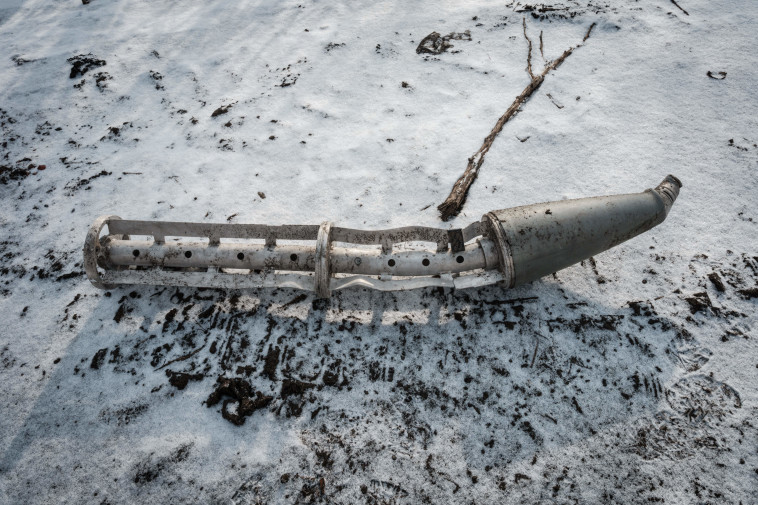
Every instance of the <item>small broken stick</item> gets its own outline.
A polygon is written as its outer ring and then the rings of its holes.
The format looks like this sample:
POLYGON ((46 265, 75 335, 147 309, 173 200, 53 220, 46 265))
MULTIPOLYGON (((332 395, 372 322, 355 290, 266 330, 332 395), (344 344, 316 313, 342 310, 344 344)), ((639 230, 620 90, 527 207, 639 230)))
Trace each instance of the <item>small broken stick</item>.
POLYGON ((673 4, 683 12, 684 14, 689 16, 689 13, 683 8, 674 0, 671 0, 672 5, 673 4))
POLYGON ((564 108, 564 106, 557 103, 553 97, 550 93, 547 93, 546 95, 557 108, 562 109, 564 108))
POLYGON ((573 51, 581 46, 589 37, 596 23, 592 23, 580 44, 575 47, 571 47, 565 51, 557 58, 548 63, 540 74, 534 75, 531 69, 531 42, 526 34, 525 21, 524 22, 524 34, 528 43, 527 70, 531 77, 531 81, 496 123, 478 151, 468 159, 467 167, 463 174, 455 183, 450 193, 444 202, 437 207, 442 220, 446 221, 459 214, 465 201, 469 189, 478 175, 479 170, 484 162, 485 156, 503 127, 519 110, 526 101, 540 86, 549 72, 558 68, 573 51))

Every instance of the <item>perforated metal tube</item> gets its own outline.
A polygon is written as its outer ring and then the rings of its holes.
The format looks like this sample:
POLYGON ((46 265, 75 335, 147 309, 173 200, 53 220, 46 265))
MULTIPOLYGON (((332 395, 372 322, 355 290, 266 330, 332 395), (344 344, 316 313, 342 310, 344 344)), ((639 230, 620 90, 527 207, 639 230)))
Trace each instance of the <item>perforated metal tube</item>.
MULTIPOLYGON (((177 268, 204 268, 208 267, 259 270, 315 271, 316 247, 281 245, 271 248, 257 244, 220 244, 216 246, 201 242, 161 243, 145 240, 130 240, 110 239, 105 243, 103 259, 110 265, 126 267, 131 266, 147 267, 154 266, 177 268)), ((414 250, 383 252, 379 249, 332 247, 330 253, 330 272, 335 273, 346 273, 368 275, 380 275, 389 274, 403 276, 437 275, 445 273, 458 273, 487 267, 483 247, 489 248, 488 254, 496 254, 494 243, 487 239, 466 245, 464 251, 457 253, 448 252, 442 253, 414 250)), ((496 268, 497 264, 490 264, 489 269, 496 268)))
POLYGON ((88 232, 84 249, 85 271, 95 287, 107 288, 120 284, 156 284, 236 288, 259 287, 290 287, 312 290, 322 297, 328 297, 332 290, 355 286, 384 290, 399 290, 430 286, 467 288, 502 282, 507 287, 530 281, 595 255, 656 226, 665 219, 678 195, 682 184, 676 177, 668 176, 657 188, 634 194, 598 197, 537 204, 490 212, 482 220, 463 229, 449 230, 425 227, 410 227, 371 231, 336 227, 328 222, 317 225, 287 225, 281 226, 138 221, 123 220, 115 216, 102 217, 95 221, 88 232), (418 242, 427 243, 425 248, 417 247, 418 242), (109 234, 100 237, 105 228, 109 234))

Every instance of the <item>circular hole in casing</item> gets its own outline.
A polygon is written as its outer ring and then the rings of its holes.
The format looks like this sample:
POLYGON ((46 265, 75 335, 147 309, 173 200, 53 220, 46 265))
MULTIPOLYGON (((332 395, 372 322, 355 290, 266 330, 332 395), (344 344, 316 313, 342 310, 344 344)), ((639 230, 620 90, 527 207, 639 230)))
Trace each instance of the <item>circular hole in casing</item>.
POLYGON ((192 257, 192 252, 190 251, 186 251, 184 254, 184 256, 188 259, 192 257))
POLYGON ((425 266, 429 266, 430 262, 428 258, 424 258, 422 261, 422 265, 425 266))
POLYGON ((459 263, 463 263, 464 261, 464 260, 463 256, 460 256, 460 255, 456 257, 456 262, 459 263))
POLYGON ((239 260, 243 260, 244 258, 244 254, 241 252, 237 254, 237 259, 239 260))
POLYGON ((293 253, 293 254, 290 255, 290 259, 292 262, 296 262, 298 258, 298 255, 293 253))
POLYGON ((133 250, 133 253, 132 253, 135 258, 138 257, 139 257, 140 253, 141 252, 137 249, 133 250))
POLYGON ((394 267, 396 263, 394 259, 390 259, 388 262, 388 264, 390 267, 394 267))

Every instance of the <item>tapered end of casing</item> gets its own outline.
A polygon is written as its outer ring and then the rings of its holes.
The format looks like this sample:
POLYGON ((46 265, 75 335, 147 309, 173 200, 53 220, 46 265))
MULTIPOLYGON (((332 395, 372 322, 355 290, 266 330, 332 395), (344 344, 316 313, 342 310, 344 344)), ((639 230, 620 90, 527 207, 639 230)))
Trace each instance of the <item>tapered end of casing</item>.
POLYGON ((641 193, 596 197, 537 204, 490 212, 483 217, 486 233, 497 247, 501 271, 504 275, 506 285, 513 286, 534 280, 589 258, 649 230, 664 221, 679 193, 681 182, 670 174, 654 189, 649 189, 641 193))
POLYGON ((665 213, 667 216, 669 212, 679 194, 679 191, 682 186, 681 181, 676 177, 669 174, 654 190, 663 198, 665 207, 665 213))

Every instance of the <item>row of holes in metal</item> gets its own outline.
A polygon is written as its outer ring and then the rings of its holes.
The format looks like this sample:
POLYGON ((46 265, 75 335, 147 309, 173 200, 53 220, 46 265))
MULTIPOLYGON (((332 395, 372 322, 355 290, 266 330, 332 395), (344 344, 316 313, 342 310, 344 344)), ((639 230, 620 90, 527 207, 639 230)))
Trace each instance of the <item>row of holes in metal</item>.
MULTIPOLYGON (((460 255, 456 257, 456 263, 464 263, 464 257, 460 255)), ((430 262, 429 259, 426 258, 422 260, 422 266, 429 266, 430 262)), ((140 253, 139 249, 134 249, 133 254, 134 258, 139 257, 140 253)), ((298 258, 298 254, 291 254, 290 258, 294 263, 298 258)), ((387 266, 394 267, 396 263, 394 259, 390 259, 387 266)), ((192 251, 185 251, 184 256, 189 259, 192 255, 192 251)), ((244 260, 244 254, 240 252, 237 255, 238 260, 244 260)))

